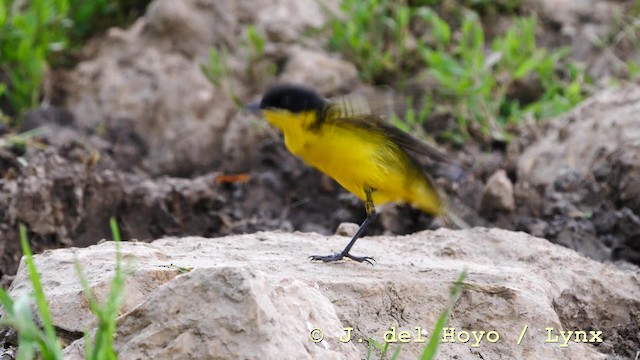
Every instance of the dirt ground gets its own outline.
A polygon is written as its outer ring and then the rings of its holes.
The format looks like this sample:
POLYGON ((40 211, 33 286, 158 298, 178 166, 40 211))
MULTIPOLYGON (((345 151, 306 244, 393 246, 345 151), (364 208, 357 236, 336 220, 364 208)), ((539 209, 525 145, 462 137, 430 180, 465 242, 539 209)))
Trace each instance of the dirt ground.
MULTIPOLYGON (((67 143, 61 147, 51 146, 46 150, 12 148, 0 151, 0 177, 5 178, 4 189, 13 189, 14 198, 0 197, 1 241, 1 271, 6 283, 15 272, 21 254, 16 237, 16 219, 27 222, 35 252, 57 247, 87 246, 110 236, 107 219, 116 214, 124 238, 150 241, 163 236, 183 236, 192 235, 212 237, 274 229, 332 234, 341 222, 361 223, 365 216, 362 203, 332 180, 288 153, 278 137, 266 137, 257 145, 260 150, 250 173, 237 175, 213 170, 190 178, 151 177, 125 171, 131 164, 129 154, 136 149, 135 141, 115 143, 106 141, 99 153, 81 143, 67 143), (19 166, 22 154, 28 158, 28 167, 19 166)), ((527 232, 577 250, 595 259, 603 261, 625 260, 640 265, 637 216, 631 208, 616 201, 609 181, 623 170, 621 161, 607 162, 598 177, 570 173, 558 180, 550 191, 539 189, 515 189, 517 210, 508 212, 482 207, 481 197, 488 178, 498 169, 506 169, 508 177, 516 181, 515 163, 508 161, 506 149, 483 153, 477 147, 469 146, 455 154, 463 163, 475 159, 468 175, 458 184, 441 177, 438 182, 450 191, 451 195, 478 212, 477 224, 527 232), (578 208, 596 209, 590 217, 576 217, 571 212, 578 208)), ((369 235, 386 233, 405 234, 440 226, 432 218, 406 205, 386 210, 368 231, 369 235)), ((81 138, 89 135, 78 134, 71 124, 51 132, 52 136, 68 131, 81 138)), ((640 169, 640 159, 625 159, 627 168, 640 169)), ((37 138, 37 142, 48 143, 48 134, 37 138)), ((124 134, 118 134, 119 138, 132 139, 124 134)))

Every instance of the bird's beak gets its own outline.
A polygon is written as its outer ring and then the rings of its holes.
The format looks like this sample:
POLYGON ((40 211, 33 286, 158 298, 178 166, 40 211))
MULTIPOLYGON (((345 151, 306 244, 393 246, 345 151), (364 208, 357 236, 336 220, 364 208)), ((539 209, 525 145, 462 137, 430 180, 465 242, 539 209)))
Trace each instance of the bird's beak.
POLYGON ((252 112, 256 113, 260 111, 260 100, 258 100, 247 105, 242 109, 245 111, 252 112))

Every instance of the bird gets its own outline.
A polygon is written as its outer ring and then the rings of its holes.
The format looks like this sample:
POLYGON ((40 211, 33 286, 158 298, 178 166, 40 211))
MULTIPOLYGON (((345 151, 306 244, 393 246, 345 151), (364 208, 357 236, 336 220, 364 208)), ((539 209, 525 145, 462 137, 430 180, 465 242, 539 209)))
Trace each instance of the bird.
POLYGON ((247 106, 249 110, 259 111, 267 122, 283 134, 285 145, 288 151, 333 179, 364 202, 366 217, 353 237, 342 251, 328 255, 310 255, 311 261, 333 262, 347 258, 361 263, 365 262, 372 265, 376 260, 368 256, 356 256, 350 253, 353 246, 376 217, 376 206, 388 203, 406 203, 435 217, 443 216, 462 227, 468 227, 463 220, 448 211, 444 200, 431 179, 409 152, 423 154, 437 161, 448 161, 447 157, 437 149, 417 139, 385 121, 379 116, 368 110, 365 102, 356 97, 342 97, 335 99, 327 99, 311 88, 295 84, 277 84, 268 89, 259 101, 247 106))

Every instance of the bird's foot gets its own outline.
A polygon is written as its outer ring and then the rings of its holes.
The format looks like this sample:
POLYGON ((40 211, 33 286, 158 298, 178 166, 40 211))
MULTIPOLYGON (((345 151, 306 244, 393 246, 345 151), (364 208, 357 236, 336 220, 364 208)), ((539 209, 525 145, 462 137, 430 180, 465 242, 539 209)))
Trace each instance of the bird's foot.
POLYGON ((359 257, 361 256, 354 256, 348 253, 347 254, 341 253, 333 253, 335 254, 325 256, 315 255, 310 256, 311 261, 318 261, 329 262, 342 260, 345 257, 361 263, 366 262, 371 265, 374 265, 375 259, 370 257, 365 256, 359 257))
POLYGON ((313 261, 318 261, 329 262, 342 260, 344 258, 344 254, 340 253, 333 253, 335 254, 323 256, 319 255, 314 255, 308 257, 313 261))
POLYGON ((365 262, 371 265, 374 265, 375 261, 375 259, 371 257, 363 256, 354 256, 349 254, 345 254, 344 256, 349 258, 360 263, 365 262))

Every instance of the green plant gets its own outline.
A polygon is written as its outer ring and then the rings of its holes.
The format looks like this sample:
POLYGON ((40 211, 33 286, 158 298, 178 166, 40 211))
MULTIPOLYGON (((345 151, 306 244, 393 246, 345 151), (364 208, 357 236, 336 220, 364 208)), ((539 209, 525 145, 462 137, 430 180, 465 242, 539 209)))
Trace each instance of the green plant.
POLYGON ((46 145, 33 138, 40 136, 43 132, 44 128, 41 127, 33 129, 17 134, 10 134, 6 136, 0 138, 0 148, 10 148, 18 150, 20 152, 24 152, 27 147, 31 147, 41 149, 41 150, 46 149, 46 145))
POLYGON ((463 0, 461 4, 476 11, 486 14, 486 13, 493 14, 497 13, 504 14, 513 14, 519 9, 523 2, 522 0, 463 0))
POLYGON ((381 82, 391 73, 401 74, 399 66, 408 53, 407 44, 411 33, 409 27, 414 8, 406 5, 402 1, 384 0, 361 1, 357 0, 342 0, 341 10, 348 16, 348 21, 338 18, 331 22, 332 35, 329 41, 329 47, 342 53, 354 62, 359 69, 361 78, 366 81, 381 82))
POLYGON ((611 79, 614 84, 621 80, 637 80, 640 71, 640 67, 637 62, 640 58, 640 19, 637 17, 640 12, 640 2, 636 1, 626 12, 614 14, 608 32, 604 37, 591 39, 593 43, 606 57, 612 68, 613 72, 616 76, 611 79))
POLYGON ((141 14, 150 2, 150 0, 93 0, 89 1, 83 0, 68 0, 70 4, 68 16, 73 25, 69 30, 69 36, 71 37, 73 45, 82 45, 89 37, 110 27, 115 26, 123 26, 130 23, 141 14))
MULTIPOLYGON (((245 54, 246 64, 245 73, 250 81, 259 83, 276 74, 276 68, 275 64, 265 59, 265 52, 266 40, 263 35, 258 32, 256 28, 252 26, 248 26, 245 30, 245 38, 240 41, 240 45, 245 54)), ((229 63, 229 50, 227 46, 221 45, 210 50, 208 63, 200 65, 201 70, 210 82, 217 88, 222 90, 234 103, 239 108, 243 107, 243 102, 237 94, 234 84, 234 73, 229 63)))
POLYGON ((219 48, 211 48, 209 54, 209 63, 200 65, 201 70, 207 79, 217 88, 223 91, 234 103, 238 107, 242 107, 242 102, 237 93, 233 84, 232 71, 229 65, 229 53, 226 46, 222 46, 219 48))
POLYGON ((396 113, 391 115, 391 122, 397 127, 405 132, 416 133, 418 137, 424 138, 426 135, 423 129, 423 125, 426 121, 434 108, 433 99, 431 96, 425 96, 423 105, 415 105, 415 100, 413 96, 409 96, 406 100, 406 105, 404 113, 401 119, 396 113))
MULTIPOLYGON (((388 352, 390 344, 389 342, 385 341, 384 345, 379 343, 374 338, 369 338, 368 341, 369 344, 366 359, 370 360, 372 355, 372 351, 373 347, 377 348, 380 353, 380 360, 385 359, 386 355, 388 352)), ((396 360, 399 356, 401 349, 399 345, 394 351, 391 356, 390 360, 396 360)))
MULTIPOLYGON (((18 345, 19 351, 17 359, 22 360, 32 359, 37 357, 48 360, 62 360, 63 356, 60 344, 56 336, 47 302, 28 242, 26 227, 21 224, 19 230, 22 249, 33 290, 33 294, 26 295, 14 301, 5 290, 0 288, 0 304, 4 307, 5 315, 0 321, 0 325, 13 327, 18 332, 18 345), (43 330, 36 324, 31 311, 31 305, 34 297, 37 308, 37 314, 42 323, 43 330)), ((118 359, 113 347, 113 339, 115 332, 115 320, 118 314, 119 307, 124 297, 124 289, 126 274, 121 268, 120 235, 116 221, 112 217, 110 224, 116 247, 116 256, 115 273, 107 300, 104 304, 100 305, 92 294, 87 281, 82 272, 77 262, 76 267, 83 288, 89 300, 91 309, 98 320, 98 327, 95 333, 93 343, 87 331, 85 333, 85 353, 87 359, 118 359)))
MULTIPOLYGON (((438 347, 442 337, 442 331, 445 327, 452 310, 462 290, 467 273, 466 268, 458 276, 450 292, 446 308, 440 313, 430 337, 429 341, 425 347, 420 360, 430 360, 435 359, 438 347)), ((366 359, 370 360, 373 353, 374 348, 380 352, 380 360, 385 359, 388 352, 390 344, 385 337, 384 345, 371 338, 369 338, 368 342, 369 344, 366 359)), ((394 360, 398 358, 401 350, 401 346, 397 346, 389 359, 394 360)))
POLYGON ((250 25, 246 29, 246 38, 240 42, 240 44, 246 54, 247 61, 246 72, 251 80, 255 82, 262 82, 266 79, 275 75, 277 70, 275 63, 265 60, 265 50, 266 39, 255 27, 250 25))
POLYGON ((7 325, 13 327, 18 333, 18 340, 19 346, 18 359, 33 359, 38 352, 43 359, 63 359, 61 347, 56 336, 47 302, 28 242, 27 237, 26 227, 20 223, 19 229, 20 241, 33 291, 33 295, 25 295, 16 300, 12 300, 4 289, 0 289, 0 301, 5 311, 5 315, 0 321, 0 325, 7 325), (31 305, 34 296, 37 307, 37 313, 42 322, 43 330, 34 321, 31 310, 31 305))
POLYGON ((206 64, 201 64, 201 71, 213 85, 222 89, 223 83, 231 74, 228 62, 228 49, 224 47, 219 48, 221 49, 215 48, 210 49, 209 56, 209 62, 206 64))
MULTIPOLYGON (((425 121, 433 114, 449 114, 456 120, 457 128, 443 134, 455 142, 463 142, 471 136, 483 139, 509 139, 508 126, 528 117, 539 119, 559 114, 570 109, 583 99, 586 79, 581 68, 566 61, 567 49, 549 50, 537 46, 535 36, 537 17, 515 18, 513 24, 504 34, 497 36, 489 43, 480 20, 475 12, 462 8, 452 20, 446 21, 432 8, 436 2, 426 1, 419 2, 378 0, 370 2, 343 0, 342 11, 349 16, 349 22, 334 19, 329 47, 341 52, 358 66, 362 78, 373 83, 393 81, 392 86, 401 89, 410 84, 426 87, 425 101, 414 101, 415 96, 410 94, 405 113, 391 120, 405 131, 421 132, 425 121), (526 87, 533 88, 532 94, 518 94, 518 90, 526 87), (408 78, 418 79, 406 84, 408 78)), ((519 1, 505 0, 502 5, 508 13, 519 6, 519 1)), ((484 1, 467 1, 468 6, 483 8, 491 4, 484 1)))
POLYGON ((264 37, 260 34, 254 26, 251 25, 246 28, 246 38, 243 42, 244 46, 249 49, 249 63, 254 63, 260 60, 264 56, 265 52, 265 45, 266 41, 264 37))
POLYGON ((26 111, 37 106, 41 98, 41 84, 45 74, 51 65, 67 61, 68 54, 64 52, 70 48, 78 48, 89 36, 105 29, 109 26, 126 24, 141 12, 150 0, 137 0, 132 2, 99 0, 86 1, 82 0, 0 0, 0 113, 13 117, 13 122, 19 122, 26 111))
POLYGON ((91 336, 89 332, 85 330, 85 353, 87 359, 96 360, 117 360, 117 354, 114 349, 113 344, 116 328, 116 320, 120 306, 124 298, 124 287, 127 275, 122 269, 121 262, 120 242, 121 242, 120 234, 116 219, 112 217, 110 220, 110 225, 116 249, 116 253, 115 272, 107 299, 103 304, 99 304, 92 292, 89 284, 83 273, 79 263, 75 262, 75 268, 90 306, 91 310, 98 320, 98 326, 91 343, 91 336))
POLYGON ((10 0, 0 0, 0 83, 4 83, 4 91, 0 91, 0 98, 6 99, 10 106, 0 110, 11 115, 21 115, 24 111, 37 105, 40 97, 40 85, 47 67, 47 59, 52 53, 60 51, 66 48, 68 44, 65 32, 69 24, 66 20, 66 16, 69 6, 68 0, 34 0, 22 2, 10 0))
MULTIPOLYGON (((486 50, 484 31, 476 14, 468 11, 462 22, 460 31, 461 35, 457 41, 449 42, 447 37, 434 37, 436 45, 430 46, 419 44, 419 51, 426 64, 428 76, 438 83, 434 96, 440 98, 439 104, 445 103, 452 107, 452 112, 458 124, 458 130, 467 138, 470 130, 479 130, 481 135, 504 140, 507 135, 504 130, 505 126, 516 122, 529 113, 535 118, 542 118, 555 115, 568 110, 582 100, 582 84, 584 79, 580 70, 575 66, 568 64, 568 81, 559 76, 557 69, 560 65, 560 61, 569 53, 565 48, 551 52, 536 46, 535 35, 536 17, 517 18, 507 31, 493 40, 490 52, 486 50), (526 81, 540 84, 542 94, 527 105, 508 93, 518 81, 526 81)), ((426 21, 433 23, 433 14, 427 13, 426 21)), ((445 28, 440 21, 434 28, 445 28)))
POLYGON ((429 341, 426 346, 421 357, 421 360, 430 360, 435 359, 437 353, 437 349, 441 340, 442 331, 446 325, 451 312, 462 290, 467 273, 464 269, 458 276, 455 283, 450 292, 449 300, 446 309, 440 314, 432 332, 429 341))

